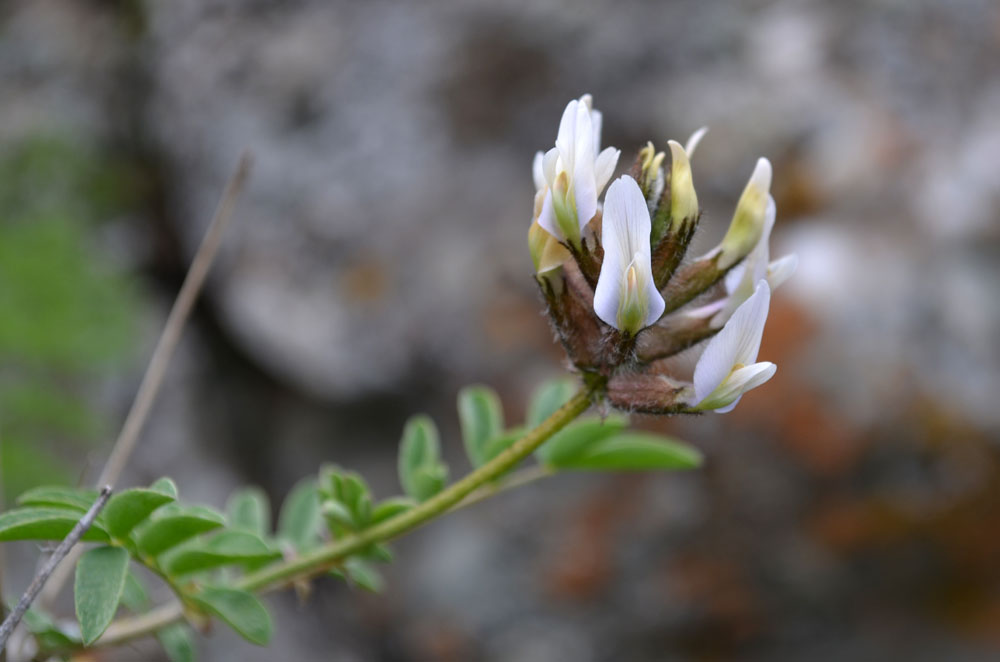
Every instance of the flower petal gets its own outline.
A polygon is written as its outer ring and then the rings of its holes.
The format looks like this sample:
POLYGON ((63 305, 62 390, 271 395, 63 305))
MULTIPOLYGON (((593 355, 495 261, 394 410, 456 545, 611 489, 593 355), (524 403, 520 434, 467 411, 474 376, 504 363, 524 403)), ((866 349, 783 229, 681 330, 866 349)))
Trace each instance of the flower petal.
POLYGON ((600 152, 595 162, 594 169, 596 188, 599 194, 603 190, 613 175, 620 155, 620 150, 612 147, 609 147, 600 152))
POLYGON ((776 364, 769 362, 760 362, 734 371, 706 401, 706 406, 700 408, 707 409, 711 408, 715 413, 726 413, 734 409, 744 394, 768 381, 776 372, 776 364), (718 407, 711 407, 713 400, 720 403, 725 402, 729 403, 718 407))
POLYGON ((550 234, 561 240, 566 239, 559 228, 555 213, 553 201, 553 191, 550 189, 545 192, 544 200, 537 221, 540 226, 550 234))
POLYGON ((596 110, 591 110, 591 120, 593 139, 593 148, 596 153, 600 149, 602 128, 603 120, 603 116, 601 112, 596 110))
POLYGON ((550 186, 554 183, 557 173, 557 169, 559 158, 559 151, 557 148, 553 147, 544 154, 542 165, 543 175, 548 185, 550 186))
POLYGON ((757 284, 754 294, 738 308, 719 333, 709 341, 697 363, 694 374, 694 381, 696 404, 701 403, 726 379, 738 364, 744 366, 755 363, 769 307, 770 291, 766 281, 762 280, 757 284))
POLYGON ((544 159, 544 154, 542 151, 538 151, 533 159, 532 168, 533 181, 537 192, 547 185, 543 167, 544 159))
POLYGON ((577 127, 576 120, 578 113, 579 100, 572 100, 567 105, 561 117, 557 136, 555 146, 564 162, 564 167, 572 164, 576 139, 575 135, 577 127))
POLYGON ((604 248, 604 258, 595 291, 594 310, 605 323, 617 328, 627 270, 633 264, 640 279, 637 284, 646 314, 642 325, 649 326, 661 316, 666 304, 655 286, 651 272, 649 243, 651 222, 646 202, 638 185, 630 176, 625 175, 611 184, 606 195, 602 231, 602 241, 604 248))
POLYGON ((684 150, 689 158, 693 157, 695 151, 702 139, 709 130, 707 126, 703 126, 693 133, 688 139, 684 146, 684 150))
POLYGON ((766 276, 771 290, 775 289, 793 275, 797 268, 798 264, 798 258, 796 254, 788 254, 770 263, 767 268, 766 276))

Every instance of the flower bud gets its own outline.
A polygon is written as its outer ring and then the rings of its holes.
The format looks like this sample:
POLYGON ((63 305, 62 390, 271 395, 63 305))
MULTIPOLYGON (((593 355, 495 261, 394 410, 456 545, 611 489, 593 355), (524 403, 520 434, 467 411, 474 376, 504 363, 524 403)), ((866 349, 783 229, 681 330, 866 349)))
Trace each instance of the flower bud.
POLYGON ((607 387, 607 398, 614 407, 626 411, 654 414, 667 414, 676 413, 687 408, 687 400, 691 395, 691 387, 676 382, 664 375, 633 373, 623 373, 610 378, 607 387))
POLYGON ((672 139, 668 144, 672 156, 670 183, 671 219, 671 228, 672 232, 678 232, 684 224, 692 222, 697 218, 699 211, 697 196, 694 187, 692 174, 688 155, 682 146, 672 139))
POLYGON ((536 273, 540 276, 561 266, 565 260, 571 258, 568 250, 554 237, 542 228, 536 220, 531 225, 528 235, 529 249, 536 273))
POLYGON ((665 152, 656 152, 652 142, 647 142, 647 145, 640 150, 637 159, 636 179, 645 198, 653 205, 658 201, 664 186, 664 175, 662 165, 665 158, 665 152))
POLYGON ((721 244, 717 264, 720 269, 727 269, 745 257, 756 245, 764 228, 767 208, 770 197, 769 191, 772 175, 771 163, 765 158, 759 158, 753 173, 738 202, 732 222, 721 244))

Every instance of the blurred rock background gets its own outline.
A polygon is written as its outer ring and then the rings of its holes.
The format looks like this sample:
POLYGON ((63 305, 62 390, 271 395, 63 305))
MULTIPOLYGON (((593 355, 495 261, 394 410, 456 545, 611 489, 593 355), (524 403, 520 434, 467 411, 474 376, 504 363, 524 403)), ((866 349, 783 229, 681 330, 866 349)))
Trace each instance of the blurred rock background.
MULTIPOLYGON (((532 386, 561 370, 561 355, 540 312, 524 242, 531 208, 530 158, 552 143, 565 101, 588 91, 605 114, 604 143, 623 148, 622 169, 646 140, 682 139, 704 123, 712 127, 693 164, 704 215, 701 247, 718 240, 757 155, 772 158, 779 215, 772 253, 798 252, 801 269, 776 298, 761 355, 780 364, 778 376, 728 416, 642 422, 695 442, 709 457, 705 470, 686 475, 564 476, 459 513, 399 542, 384 596, 359 595, 332 581, 322 582, 307 607, 277 595, 277 634, 270 650, 256 650, 221 630, 199 640, 206 660, 636 660, 988 660, 1000 655, 1000 408, 996 407, 1000 373, 1000 7, 993 0, 800 2, 505 1, 460 3, 180 0, 174 2, 6 0, 0 5, 0 406, 7 497, 37 480, 40 463, 59 460, 67 482, 94 479, 190 258, 241 149, 253 149, 257 165, 222 254, 131 468, 130 483, 173 474, 186 497, 219 505, 237 484, 260 483, 278 503, 295 481, 326 460, 361 470, 383 496, 396 490, 394 454, 402 424, 415 411, 429 411, 444 429, 454 474, 463 472, 453 400, 459 386, 480 380, 498 387, 511 420, 519 420, 532 386)), ((6 591, 11 595, 27 582, 35 549, 12 547, 6 591)), ((158 659, 156 647, 136 644, 108 659, 158 659)))

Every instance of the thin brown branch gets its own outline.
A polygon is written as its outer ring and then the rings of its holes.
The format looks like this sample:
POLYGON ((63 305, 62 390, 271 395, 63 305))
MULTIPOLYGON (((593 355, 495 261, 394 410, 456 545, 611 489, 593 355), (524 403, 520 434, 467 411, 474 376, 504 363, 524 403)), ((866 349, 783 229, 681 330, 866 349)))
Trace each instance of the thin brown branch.
MULTIPOLYGON (((248 177, 252 164, 252 157, 249 152, 244 152, 223 194, 170 312, 126 419, 99 478, 98 485, 114 485, 124 469, 161 387, 174 352, 219 248, 224 231, 230 219, 238 197, 248 177)), ((68 577, 68 564, 56 573, 42 598, 46 603, 55 598, 68 577)))
POLYGON ((112 490, 111 486, 105 486, 101 491, 96 501, 77 523, 62 542, 58 546, 34 578, 31 583, 14 608, 0 626, 0 650, 4 650, 8 639, 13 631, 55 570, 80 540, 90 527, 111 496, 112 490))

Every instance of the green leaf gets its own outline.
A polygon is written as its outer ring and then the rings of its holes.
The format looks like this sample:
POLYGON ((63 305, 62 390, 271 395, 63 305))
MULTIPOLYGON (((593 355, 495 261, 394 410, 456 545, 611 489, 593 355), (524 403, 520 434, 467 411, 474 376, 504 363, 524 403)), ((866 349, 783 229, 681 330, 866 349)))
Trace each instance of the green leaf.
POLYGON ((375 543, 358 552, 356 557, 378 563, 391 563, 394 557, 390 549, 384 545, 375 543))
POLYGON ((270 560, 280 556, 280 552, 274 549, 256 535, 245 531, 224 530, 206 540, 199 540, 174 550, 162 561, 162 566, 169 576, 184 574, 232 564, 242 564, 270 560))
POLYGON ((415 501, 409 498, 401 497, 393 497, 382 501, 374 508, 371 520, 372 525, 382 522, 410 509, 416 505, 415 501))
POLYGON ((160 630, 156 635, 170 662, 195 662, 195 649, 191 629, 183 623, 177 623, 160 630))
POLYGON ((312 478, 300 481, 287 496, 279 514, 278 527, 279 536, 291 542, 298 551, 304 551, 318 545, 322 521, 316 483, 312 478))
POLYGON ((176 503, 159 508, 148 521, 136 529, 135 536, 137 547, 139 551, 150 556, 155 556, 197 535, 224 526, 224 517, 218 512, 204 506, 182 506, 176 503))
POLYGON ((178 490, 175 482, 171 479, 167 477, 162 477, 152 484, 149 489, 167 494, 171 496, 176 500, 178 497, 178 490))
POLYGON ((18 505, 25 506, 48 506, 65 508, 77 511, 82 514, 88 511, 98 498, 98 491, 88 489, 79 489, 61 486, 41 486, 27 491, 17 498, 18 505))
POLYGON ((146 609, 149 603, 149 596, 145 587, 135 574, 130 570, 127 574, 126 580, 121 602, 126 608, 135 613, 138 613, 146 609))
POLYGON ((321 513, 327 521, 331 531, 335 533, 340 528, 344 528, 352 531, 357 529, 354 518, 350 511, 341 502, 333 500, 326 500, 321 505, 321 513))
POLYGON ((111 622, 116 612, 124 590, 128 568, 129 558, 128 550, 119 547, 103 546, 89 550, 81 556, 77 565, 74 591, 76 615, 80 625, 83 643, 88 646, 98 639, 111 622))
POLYGON ((113 536, 117 538, 123 538, 129 534, 135 526, 145 520, 156 510, 162 506, 174 500, 175 496, 168 492, 155 489, 139 488, 131 488, 116 494, 110 499, 103 512, 103 518, 109 532, 113 536))
POLYGON ((231 528, 250 532, 262 537, 269 535, 271 528, 271 520, 270 505, 266 495, 259 487, 248 487, 236 491, 229 497, 226 507, 227 519, 231 528))
POLYGON ((368 591, 375 593, 381 592, 384 586, 382 578, 378 571, 368 563, 358 558, 350 558, 345 561, 343 568, 347 578, 356 585, 368 591))
POLYGON ((567 459, 580 453, 588 446, 624 431, 628 424, 627 419, 620 416, 610 416, 604 419, 584 419, 573 423, 556 433, 536 451, 536 455, 541 462, 550 466, 558 466, 567 459))
POLYGON ((398 460, 398 471, 400 482, 405 493, 417 501, 427 500, 441 490, 447 480, 447 468, 442 462, 440 456, 440 443, 438 431, 432 419, 422 414, 409 419, 404 429, 398 460))
MULTIPOLYGON (((47 507, 27 507, 11 510, 0 514, 0 542, 18 540, 63 540, 81 518, 81 514, 75 510, 47 507)), ((109 542, 108 533, 99 522, 94 522, 83 536, 82 541, 109 542)))
POLYGON ((458 408, 463 440, 467 454, 473 466, 478 467, 487 462, 485 445, 490 440, 501 435, 503 428, 503 417, 501 404, 498 396, 491 388, 484 386, 471 386, 460 390, 458 397, 458 408))
POLYGON ((526 426, 530 429, 535 428, 566 403, 575 394, 577 387, 574 379, 564 378, 559 378, 546 381, 537 388, 530 401, 526 419, 526 426))
POLYGON ((63 629, 52 619, 50 615, 36 605, 26 611, 23 617, 23 622, 28 630, 32 633, 43 648, 50 649, 61 649, 78 646, 80 641, 76 633, 63 629))
POLYGON ((702 457, 699 451, 679 441, 651 434, 634 432, 621 434, 604 439, 587 446, 578 454, 560 459, 555 466, 561 469, 635 471, 647 470, 686 469, 697 467, 701 463, 702 457))
POLYGON ((231 588, 217 587, 206 587, 191 599, 205 610, 217 616, 229 625, 239 634, 252 643, 266 646, 272 634, 272 623, 269 613, 262 603, 253 595, 247 592, 231 588))

